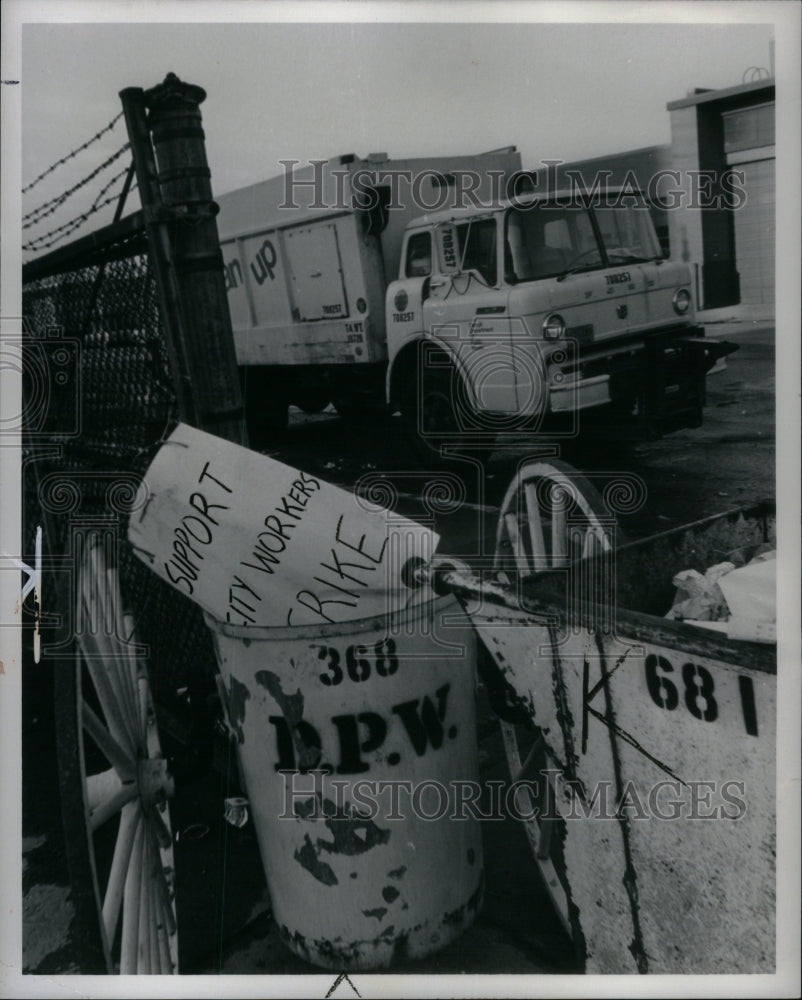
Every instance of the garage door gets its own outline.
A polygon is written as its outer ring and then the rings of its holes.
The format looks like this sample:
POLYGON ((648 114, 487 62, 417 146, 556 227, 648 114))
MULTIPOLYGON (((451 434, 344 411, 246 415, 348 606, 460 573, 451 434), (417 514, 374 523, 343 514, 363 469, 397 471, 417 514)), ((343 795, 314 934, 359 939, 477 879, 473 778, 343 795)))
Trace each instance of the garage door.
POLYGON ((736 256, 736 266, 740 276, 740 297, 743 304, 774 305, 775 245, 775 160, 771 158, 755 161, 738 163, 733 169, 744 172, 745 205, 734 211, 736 256))

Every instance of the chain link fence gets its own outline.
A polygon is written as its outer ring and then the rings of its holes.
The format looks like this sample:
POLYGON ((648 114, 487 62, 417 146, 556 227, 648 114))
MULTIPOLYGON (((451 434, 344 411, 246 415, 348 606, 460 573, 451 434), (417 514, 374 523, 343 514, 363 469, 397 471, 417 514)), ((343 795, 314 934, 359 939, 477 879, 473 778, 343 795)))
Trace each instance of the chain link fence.
MULTIPOLYGON (((38 798, 59 881, 65 873, 70 886, 69 905, 53 922, 63 928, 73 970, 93 973, 128 968, 149 972, 157 948, 160 969, 176 968, 176 940, 163 930, 175 916, 174 898, 195 882, 190 865, 174 867, 158 797, 190 785, 239 790, 233 756, 215 736, 225 734, 212 639, 199 607, 153 574, 128 544, 128 527, 149 502, 145 471, 179 419, 230 438, 240 427, 239 389, 218 242, 199 111, 186 108, 185 96, 199 104, 205 93, 170 76, 157 88, 121 91, 122 114, 36 176, 22 193, 34 192, 22 221, 22 324, 10 345, 4 336, 2 364, 22 373, 20 414, 2 422, 0 445, 22 443, 22 557, 37 585, 25 588, 22 606, 24 824, 32 830, 38 798), (136 827, 115 791, 106 794, 111 771, 136 793, 136 827), (57 832, 51 827, 54 793, 61 808, 57 832), (217 360, 230 345, 230 363, 225 371, 217 360), (187 344, 197 352, 194 369, 187 362, 187 344), (124 118, 128 141, 113 131, 124 118), (136 188, 140 206, 125 203, 136 188), (200 392, 208 374, 209 400, 200 392)), ((187 936, 179 963, 191 962, 199 940, 218 939, 231 910, 207 912, 208 933, 187 936)), ((221 868, 210 859, 210 885, 225 885, 225 853, 221 868)), ((36 933, 25 932, 28 964, 36 950, 36 933)), ((38 887, 40 875, 31 867, 27 879, 38 887)), ((189 900, 207 899, 204 886, 189 900)))
MULTIPOLYGON (((139 640, 147 644, 155 695, 168 697, 178 688, 213 678, 214 664, 211 642, 197 607, 166 586, 133 555, 126 541, 127 520, 146 502, 140 480, 159 445, 175 424, 176 411, 153 271, 146 250, 144 230, 129 227, 129 233, 71 259, 69 246, 59 251, 58 271, 51 273, 35 264, 26 266, 23 287, 23 556, 32 566, 37 524, 44 527, 45 568, 59 564, 62 571, 53 577, 63 618, 61 629, 42 628, 43 652, 56 647, 62 652, 69 637, 74 588, 66 584, 75 534, 79 530, 102 530, 116 550, 124 601, 136 620, 139 640)), ((53 609, 45 583, 44 612, 53 609)))

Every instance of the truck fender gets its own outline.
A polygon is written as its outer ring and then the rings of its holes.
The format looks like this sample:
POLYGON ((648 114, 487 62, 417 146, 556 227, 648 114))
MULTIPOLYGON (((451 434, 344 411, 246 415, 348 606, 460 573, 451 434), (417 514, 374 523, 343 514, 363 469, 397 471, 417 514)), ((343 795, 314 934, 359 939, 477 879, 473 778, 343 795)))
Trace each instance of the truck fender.
POLYGON ((407 366, 415 363, 415 354, 420 344, 427 342, 437 345, 457 371, 463 383, 466 398, 470 405, 476 406, 476 399, 471 382, 463 365, 448 344, 437 338, 418 332, 409 338, 390 360, 386 376, 386 398, 391 407, 397 406, 400 402, 399 398, 400 380, 403 369, 407 366))

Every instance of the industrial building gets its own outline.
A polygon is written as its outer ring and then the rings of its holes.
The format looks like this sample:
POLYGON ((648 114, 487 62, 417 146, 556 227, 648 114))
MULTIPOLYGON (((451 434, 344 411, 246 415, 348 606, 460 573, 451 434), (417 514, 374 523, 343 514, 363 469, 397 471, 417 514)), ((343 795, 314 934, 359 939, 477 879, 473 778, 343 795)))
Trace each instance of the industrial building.
POLYGON ((722 90, 698 90, 682 100, 670 102, 672 167, 679 171, 688 196, 692 171, 711 171, 714 195, 726 195, 721 182, 729 170, 738 173, 743 196, 730 205, 723 196, 719 205, 700 210, 689 196, 681 207, 668 213, 671 251, 700 264, 698 297, 706 309, 733 305, 768 306, 774 305, 775 221, 775 88, 773 78, 722 90))
POLYGON ((775 297, 775 79, 765 78, 720 90, 697 89, 667 105, 671 124, 671 143, 635 149, 557 166, 556 183, 561 188, 579 175, 590 190, 596 178, 609 185, 636 187, 648 194, 657 233, 665 254, 696 264, 696 297, 700 308, 709 309, 737 306, 773 313, 775 297))

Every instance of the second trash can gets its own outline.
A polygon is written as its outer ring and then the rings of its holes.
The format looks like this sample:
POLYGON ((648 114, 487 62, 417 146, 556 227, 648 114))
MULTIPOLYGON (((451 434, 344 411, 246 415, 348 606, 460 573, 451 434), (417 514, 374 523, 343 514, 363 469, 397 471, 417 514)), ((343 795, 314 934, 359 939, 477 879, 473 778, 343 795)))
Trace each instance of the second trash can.
POLYGON ((470 802, 478 797, 474 664, 476 651, 474 631, 454 597, 444 597, 410 608, 406 612, 333 625, 281 628, 234 627, 208 617, 226 690, 229 721, 235 736, 277 925, 286 946, 311 963, 335 970, 380 969, 439 950, 469 926, 483 902, 483 871, 480 823, 470 802))

